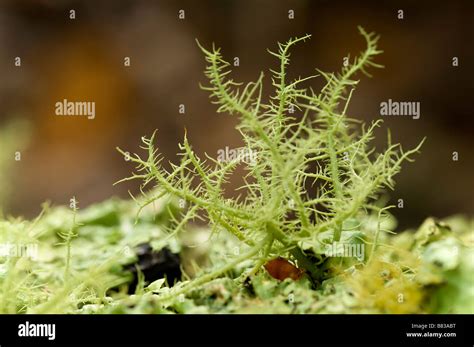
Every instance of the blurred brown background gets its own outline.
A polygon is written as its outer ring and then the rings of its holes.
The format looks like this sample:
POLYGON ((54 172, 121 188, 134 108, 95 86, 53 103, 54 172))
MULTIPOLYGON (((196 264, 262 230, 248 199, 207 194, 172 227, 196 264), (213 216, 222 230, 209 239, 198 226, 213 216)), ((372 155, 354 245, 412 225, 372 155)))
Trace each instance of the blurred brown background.
MULTIPOLYGON (((379 59, 386 69, 372 71, 374 79, 362 77, 349 111, 352 116, 370 121, 379 117, 380 101, 421 101, 421 118, 399 117, 386 118, 384 125, 391 128, 394 139, 410 148, 426 135, 428 139, 415 163, 406 165, 397 179, 396 191, 391 193, 392 202, 403 197, 406 207, 395 211, 403 227, 416 225, 429 215, 441 217, 460 212, 470 214, 474 213, 473 154, 474 119, 472 110, 473 76, 473 1, 386 1, 362 2, 348 1, 202 0, 198 1, 104 0, 93 1, 3 0, 0 6, 0 127, 15 119, 28 119, 31 124, 30 142, 23 152, 22 160, 11 165, 14 173, 5 183, 13 189, 3 210, 14 215, 32 216, 39 212, 41 201, 50 200, 55 204, 66 203, 74 194, 82 206, 114 196, 127 196, 127 190, 136 191, 136 184, 112 186, 113 182, 130 174, 131 168, 115 150, 116 146, 136 152, 142 135, 148 135, 158 128, 158 143, 163 153, 172 161, 185 127, 197 153, 209 152, 213 156, 219 148, 240 146, 239 135, 234 129, 235 119, 225 115, 216 115, 206 93, 199 89, 198 83, 203 81, 203 59, 195 43, 195 39, 208 46, 215 41, 229 60, 239 56, 240 66, 234 68, 236 80, 254 80, 260 71, 277 66, 274 58, 265 52, 267 48, 275 49, 276 42, 307 33, 313 34, 311 41, 297 47, 292 54, 291 77, 313 74, 315 67, 330 71, 338 70, 348 52, 353 56, 365 47, 356 25, 381 34, 380 46, 385 52, 379 59), (96 119, 54 116, 55 103, 64 99, 96 102, 96 119), (14 59, 18 55, 22 60, 22 67, 14 67, 14 59), (178 114, 178 104, 185 104, 186 114, 178 114), (459 162, 452 161, 452 151, 459 151, 459 162), (124 67, 123 58, 131 57, 131 67, 124 67), (69 19, 69 9, 76 10, 76 20, 69 19), (397 19, 398 9, 404 9, 404 20, 397 19), (452 67, 453 56, 459 57, 459 67, 452 67), (185 20, 177 18, 180 9, 185 10, 185 20), (288 19, 288 10, 294 10, 295 19, 288 19)), ((378 142, 383 145, 385 129, 381 130, 378 142)))

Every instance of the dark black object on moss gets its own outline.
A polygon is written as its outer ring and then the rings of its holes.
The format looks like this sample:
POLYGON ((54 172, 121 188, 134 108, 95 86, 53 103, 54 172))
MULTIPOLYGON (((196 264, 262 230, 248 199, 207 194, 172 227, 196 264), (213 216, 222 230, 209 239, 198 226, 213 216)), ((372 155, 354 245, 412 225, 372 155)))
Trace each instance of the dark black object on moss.
POLYGON ((137 261, 126 266, 124 270, 131 272, 133 276, 133 278, 128 288, 129 295, 135 292, 138 281, 138 269, 142 272, 145 282, 150 283, 156 280, 166 277, 169 285, 173 285, 176 280, 180 280, 182 274, 180 264, 180 259, 179 254, 172 253, 170 249, 165 247, 159 251, 154 251, 149 243, 145 243, 137 246, 136 249, 137 261))

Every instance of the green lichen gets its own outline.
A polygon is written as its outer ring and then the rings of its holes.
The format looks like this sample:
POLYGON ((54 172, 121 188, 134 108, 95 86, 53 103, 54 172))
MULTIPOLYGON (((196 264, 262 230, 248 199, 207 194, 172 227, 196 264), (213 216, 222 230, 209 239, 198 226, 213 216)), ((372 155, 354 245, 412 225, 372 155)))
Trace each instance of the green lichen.
MULTIPOLYGON (((376 202, 384 188, 393 188, 393 178, 400 170, 402 162, 411 160, 411 156, 419 150, 421 143, 413 150, 403 151, 401 145, 391 143, 390 133, 386 150, 378 154, 370 144, 374 131, 380 124, 381 120, 374 121, 369 127, 346 115, 351 96, 358 82, 354 77, 360 72, 367 74, 368 67, 382 67, 374 62, 374 58, 382 52, 377 47, 378 36, 358 28, 366 42, 367 48, 339 73, 329 73, 318 70, 318 75, 288 81, 287 72, 290 60, 290 51, 293 46, 308 39, 310 35, 292 39, 284 44, 279 44, 277 52, 268 51, 279 60, 279 70, 270 70, 274 94, 267 100, 263 99, 264 74, 244 86, 229 78, 229 64, 222 56, 220 50, 214 47, 208 50, 199 44, 207 63, 205 71, 209 83, 203 89, 209 92, 218 113, 226 113, 239 117, 237 129, 242 136, 243 147, 256 156, 250 163, 237 160, 220 161, 208 155, 203 159, 197 156, 185 135, 180 147, 180 163, 171 164, 171 171, 161 166, 163 159, 155 145, 156 132, 149 138, 142 139, 148 154, 145 158, 135 155, 130 158, 137 166, 137 172, 130 178, 143 180, 143 187, 152 186, 157 195, 149 197, 146 204, 164 196, 171 196, 186 202, 186 207, 177 219, 179 227, 198 219, 206 219, 214 233, 228 232, 240 240, 241 253, 220 268, 216 268, 186 284, 177 286, 167 297, 184 293, 224 274, 242 262, 252 259, 254 266, 247 275, 253 275, 270 259, 278 256, 288 258, 304 269, 316 283, 325 277, 324 268, 317 265, 323 262, 324 256, 319 250, 333 242, 348 238, 354 231, 346 226, 348 221, 375 211, 385 211, 376 202), (224 186, 238 165, 243 165, 246 172, 242 189, 245 195, 226 199, 224 186), (305 85, 316 76, 325 79, 325 85, 318 94, 305 85)), ((377 242, 377 238, 362 232, 364 242, 377 242)))

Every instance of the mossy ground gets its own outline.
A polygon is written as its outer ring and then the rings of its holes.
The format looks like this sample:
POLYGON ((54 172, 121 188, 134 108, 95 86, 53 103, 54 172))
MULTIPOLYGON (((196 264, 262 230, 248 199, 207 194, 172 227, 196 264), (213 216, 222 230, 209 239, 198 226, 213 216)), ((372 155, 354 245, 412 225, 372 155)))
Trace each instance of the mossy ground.
MULTIPOLYGON (((352 259, 340 258, 328 258, 323 262, 329 277, 320 283, 314 283, 306 275, 296 282, 290 278, 280 282, 273 278, 262 268, 249 279, 243 275, 253 266, 252 262, 244 262, 221 277, 211 281, 185 294, 176 296, 163 302, 158 299, 172 287, 163 278, 150 281, 139 275, 137 288, 128 288, 133 276, 126 268, 137 262, 136 250, 139 244, 150 244, 156 252, 165 247, 180 255, 184 281, 211 268, 221 266, 244 250, 238 240, 224 232, 214 236, 205 228, 195 226, 173 238, 165 231, 175 204, 161 200, 144 210, 136 221, 137 206, 135 202, 113 199, 79 211, 77 217, 76 237, 72 239, 69 276, 65 275, 67 252, 60 235, 71 228, 74 212, 68 207, 45 207, 44 214, 35 221, 8 219, 0 220, 0 241, 4 244, 37 244, 38 254, 36 258, 20 257, 2 257, 0 272, 0 313, 430 313, 474 313, 474 252, 473 220, 462 217, 452 217, 440 222, 430 218, 416 231, 408 231, 395 235, 383 234, 376 255, 364 265, 352 259)), ((393 227, 393 221, 388 220, 386 227, 393 227)), ((368 221, 365 225, 370 226, 374 222, 368 221)))

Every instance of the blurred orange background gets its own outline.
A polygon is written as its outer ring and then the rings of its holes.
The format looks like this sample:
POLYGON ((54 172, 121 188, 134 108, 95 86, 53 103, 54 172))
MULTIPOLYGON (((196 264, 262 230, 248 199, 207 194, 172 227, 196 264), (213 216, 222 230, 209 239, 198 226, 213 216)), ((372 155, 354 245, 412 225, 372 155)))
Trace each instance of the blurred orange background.
POLYGON ((430 215, 441 217, 455 213, 474 214, 473 149, 474 120, 471 94, 473 90, 473 6, 471 1, 430 2, 426 1, 342 1, 206 0, 196 1, 104 0, 94 1, 2 0, 0 7, 0 127, 15 119, 28 119, 31 125, 30 140, 19 162, 15 162, 8 183, 12 192, 2 207, 7 213, 31 217, 39 212, 41 202, 49 200, 56 204, 67 203, 74 194, 82 207, 113 196, 127 197, 127 191, 137 192, 137 185, 132 183, 113 186, 114 182, 129 175, 132 168, 114 148, 118 146, 132 152, 138 150, 140 138, 158 129, 158 145, 166 157, 173 161, 185 127, 196 151, 215 155, 219 148, 241 146, 239 135, 233 128, 237 121, 231 116, 217 115, 205 92, 199 89, 199 82, 206 83, 203 74, 204 60, 195 42, 196 37, 206 47, 215 41, 229 60, 239 56, 240 66, 233 68, 236 80, 248 81, 256 78, 259 71, 277 66, 274 57, 266 53, 266 48, 275 49, 276 42, 307 33, 313 34, 312 39, 294 49, 290 69, 292 77, 314 74, 315 67, 334 72, 341 67, 343 57, 350 53, 352 57, 364 48, 364 41, 357 33, 357 24, 381 35, 380 46, 385 52, 378 60, 386 69, 372 70, 373 80, 362 76, 349 110, 351 116, 369 121, 380 118, 379 104, 389 99, 421 102, 421 118, 398 117, 386 118, 377 143, 384 145, 386 127, 391 128, 394 140, 410 148, 426 135, 427 141, 414 164, 405 164, 403 172, 397 178, 396 191, 390 193, 393 203, 403 197, 405 206, 395 211, 402 227, 414 226, 430 215), (56 117, 54 104, 64 99, 96 102, 96 118, 56 117), (21 56, 22 67, 14 67, 14 59, 21 56), (124 57, 131 57, 131 67, 124 66, 124 57), (459 67, 452 66, 452 57, 459 57, 459 67), (404 20, 397 19, 398 9, 404 10, 404 20), (185 104, 186 114, 179 114, 179 104, 185 104), (452 161, 453 151, 459 152, 459 161, 452 161), (185 10, 185 19, 178 19, 179 10, 185 10), (295 19, 288 19, 288 10, 294 10, 295 19), (68 13, 75 9, 76 18, 71 20, 68 13))

